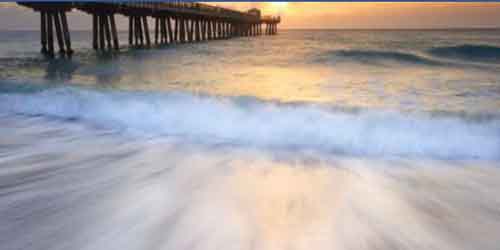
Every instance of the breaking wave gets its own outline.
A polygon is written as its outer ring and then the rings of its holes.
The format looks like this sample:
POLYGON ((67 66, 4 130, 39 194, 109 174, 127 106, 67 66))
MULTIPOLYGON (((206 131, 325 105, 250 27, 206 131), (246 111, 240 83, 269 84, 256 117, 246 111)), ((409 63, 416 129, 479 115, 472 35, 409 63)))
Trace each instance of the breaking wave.
POLYGON ((477 45, 463 44, 463 45, 440 47, 433 48, 429 50, 429 53, 435 56, 449 58, 454 59, 471 60, 479 62, 494 62, 496 63, 500 62, 500 47, 493 46, 487 45, 477 45))
POLYGON ((429 66, 439 66, 444 65, 444 63, 410 53, 402 52, 391 51, 375 50, 338 50, 328 54, 343 59, 347 59, 362 63, 371 64, 389 63, 391 62, 422 65, 429 66))
POLYGON ((485 45, 475 45, 465 44, 463 45, 437 47, 418 53, 399 51, 373 50, 358 50, 354 49, 344 50, 335 50, 320 56, 318 61, 322 63, 326 61, 342 61, 347 60, 365 64, 375 65, 380 64, 384 65, 390 63, 426 66, 462 66, 469 65, 470 62, 479 63, 500 63, 500 47, 485 45))
POLYGON ((199 96, 185 93, 161 93, 114 91, 101 91, 71 87, 48 89, 33 93, 10 93, 0 94, 0 113, 12 114, 33 115, 81 121, 95 125, 121 129, 127 132, 136 132, 156 135, 179 136, 183 138, 235 145, 247 145, 261 147, 275 147, 285 149, 309 149, 329 152, 359 155, 386 155, 443 158, 463 158, 496 159, 500 158, 500 119, 495 116, 476 118, 454 115, 438 115, 419 113, 402 113, 386 111, 334 109, 322 106, 301 104, 286 104, 266 102, 247 97, 223 98, 207 96, 199 96))
POLYGON ((369 64, 373 65, 380 64, 394 63, 401 64, 409 64, 425 66, 444 66, 448 64, 433 59, 418 55, 407 52, 390 51, 378 50, 360 50, 350 49, 348 50, 335 50, 320 56, 317 61, 318 62, 322 63, 330 61, 338 62, 342 62, 346 60, 352 61, 358 63, 369 64))

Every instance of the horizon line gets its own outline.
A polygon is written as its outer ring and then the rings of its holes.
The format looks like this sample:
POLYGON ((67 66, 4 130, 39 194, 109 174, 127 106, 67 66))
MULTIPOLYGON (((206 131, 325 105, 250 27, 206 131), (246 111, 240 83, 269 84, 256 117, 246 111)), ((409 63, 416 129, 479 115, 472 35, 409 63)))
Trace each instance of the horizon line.
MULTIPOLYGON (((418 31, 423 31, 430 30, 428 31, 451 30, 500 30, 500 26, 496 27, 446 27, 424 28, 416 28, 410 27, 412 28, 280 28, 277 30, 298 30, 296 31, 302 30, 306 31, 307 30, 331 30, 336 31, 334 30, 354 31, 400 31, 406 30, 411 31, 411 30, 418 31)), ((39 29, 0 29, 0 32, 11 31, 30 31, 39 32, 39 29)), ((71 31, 92 31, 92 29, 74 29, 71 31)), ((128 31, 128 29, 118 29, 119 32, 124 31, 128 31)))

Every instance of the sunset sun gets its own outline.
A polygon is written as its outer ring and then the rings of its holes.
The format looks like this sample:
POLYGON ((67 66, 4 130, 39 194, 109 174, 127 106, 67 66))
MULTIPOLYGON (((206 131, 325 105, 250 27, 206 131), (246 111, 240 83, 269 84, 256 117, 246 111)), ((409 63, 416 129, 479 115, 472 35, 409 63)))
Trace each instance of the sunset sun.
POLYGON ((286 7, 288 3, 289 2, 272 2, 271 4, 276 7, 286 7))
POLYGON ((272 2, 270 8, 272 12, 275 12, 280 13, 286 10, 288 3, 289 2, 272 2))

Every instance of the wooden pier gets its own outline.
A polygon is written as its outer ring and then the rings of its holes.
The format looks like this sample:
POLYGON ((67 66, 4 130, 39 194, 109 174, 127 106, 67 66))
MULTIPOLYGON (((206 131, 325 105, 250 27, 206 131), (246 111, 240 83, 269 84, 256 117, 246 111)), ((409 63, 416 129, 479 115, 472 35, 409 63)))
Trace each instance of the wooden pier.
POLYGON ((55 55, 54 41, 56 40, 58 45, 60 54, 70 56, 73 52, 71 45, 71 38, 66 13, 73 10, 80 10, 92 16, 92 47, 98 51, 118 51, 120 46, 115 19, 116 14, 123 15, 128 18, 128 43, 130 47, 145 48, 150 48, 154 45, 161 45, 196 42, 219 39, 225 39, 246 36, 273 35, 277 34, 277 26, 280 22, 280 17, 268 16, 262 16, 259 9, 254 9, 244 12, 193 2, 113 2, 18 2, 20 5, 31 8, 35 11, 40 13, 41 52, 51 57, 55 55), (149 19, 154 22, 154 36, 150 32, 149 19))

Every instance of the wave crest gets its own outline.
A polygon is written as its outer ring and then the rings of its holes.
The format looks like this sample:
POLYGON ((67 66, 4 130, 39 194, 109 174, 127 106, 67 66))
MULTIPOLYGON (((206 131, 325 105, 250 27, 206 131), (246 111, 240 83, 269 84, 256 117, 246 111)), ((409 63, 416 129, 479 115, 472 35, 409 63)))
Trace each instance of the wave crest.
POLYGON ((422 65, 429 66, 439 66, 444 64, 437 61, 414 54, 410 53, 402 52, 391 51, 375 50, 338 50, 330 53, 330 55, 344 59, 352 60, 356 62, 364 63, 369 64, 377 64, 391 62, 422 65))
POLYGON ((406 114, 394 112, 360 110, 356 111, 333 110, 313 105, 299 104, 292 105, 264 102, 247 98, 222 98, 198 96, 182 93, 163 93, 102 91, 86 90, 66 87, 25 94, 9 93, 0 95, 0 112, 31 115, 37 115, 83 121, 104 126, 149 134, 181 136, 201 141, 246 145, 261 147, 276 147, 284 149, 311 149, 326 152, 367 155, 421 156, 443 158, 475 158, 496 159, 500 158, 500 120, 495 117, 476 119, 465 119, 459 116, 435 116, 427 114, 406 114))
POLYGON ((461 45, 453 46, 439 47, 433 48, 429 50, 429 53, 435 56, 456 59, 460 59, 471 60, 481 62, 500 62, 500 47, 493 46, 487 45, 476 45, 465 44, 461 45))

